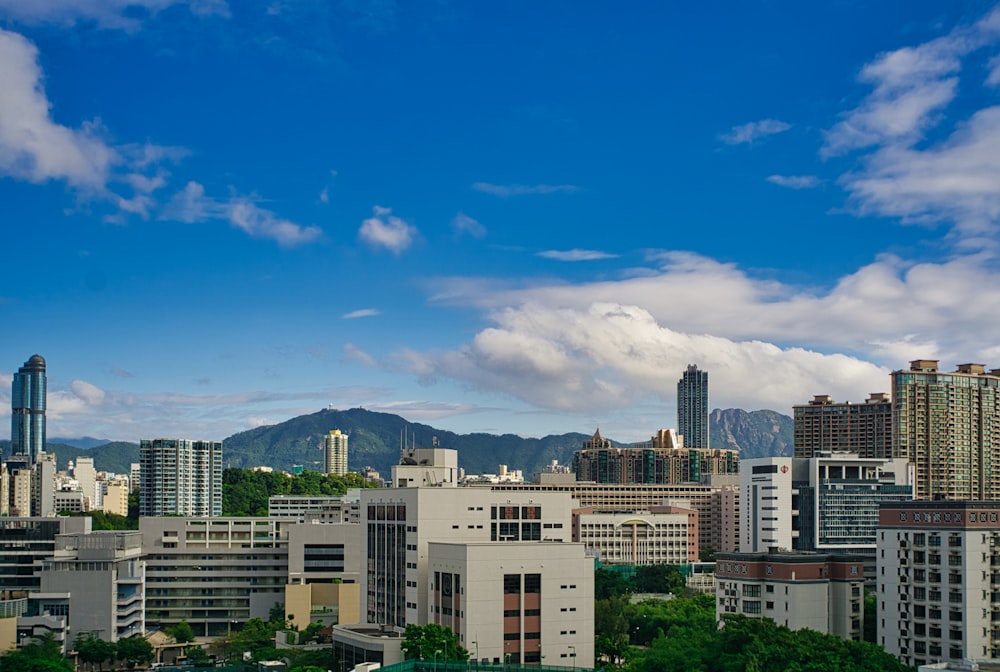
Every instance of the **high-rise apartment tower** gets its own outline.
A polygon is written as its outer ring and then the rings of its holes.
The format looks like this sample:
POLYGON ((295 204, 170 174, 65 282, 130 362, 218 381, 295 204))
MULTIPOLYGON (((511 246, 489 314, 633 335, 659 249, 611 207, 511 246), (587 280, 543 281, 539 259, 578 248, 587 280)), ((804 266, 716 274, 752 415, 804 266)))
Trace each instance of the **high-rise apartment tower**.
POLYGON ((42 356, 35 354, 13 375, 12 390, 11 454, 30 455, 32 465, 37 461, 39 453, 44 452, 46 441, 46 362, 42 356))
POLYGON ((140 443, 141 482, 140 489, 140 516, 162 516, 169 515, 212 517, 222 516, 222 442, 175 439, 142 439, 140 443))
POLYGON ((324 439, 324 470, 326 474, 341 475, 346 475, 348 471, 348 435, 343 433, 338 429, 329 432, 324 439))
POLYGON ((794 420, 794 457, 809 458, 832 453, 851 453, 863 458, 886 459, 897 457, 892 452, 892 403, 887 393, 872 393, 864 403, 836 402, 828 395, 817 395, 807 404, 793 406, 794 420))
POLYGON ((946 373, 938 371, 938 360, 914 360, 908 369, 891 373, 893 414, 893 455, 908 459, 915 467, 914 498, 925 500, 1000 500, 1000 370, 987 372, 983 364, 960 364, 955 372, 946 373))
POLYGON ((677 385, 677 430, 682 435, 684 446, 688 448, 709 448, 709 395, 708 372, 699 370, 696 365, 689 365, 677 385))

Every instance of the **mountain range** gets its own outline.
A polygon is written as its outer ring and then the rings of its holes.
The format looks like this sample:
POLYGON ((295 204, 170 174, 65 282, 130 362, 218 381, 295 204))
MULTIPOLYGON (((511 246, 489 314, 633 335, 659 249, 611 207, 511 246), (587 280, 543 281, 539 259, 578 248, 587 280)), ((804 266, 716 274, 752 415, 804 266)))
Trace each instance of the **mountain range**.
MULTIPOLYGON (((524 471, 526 479, 554 460, 565 465, 571 464, 573 455, 592 434, 572 433, 535 438, 524 438, 512 434, 496 435, 483 433, 459 434, 418 423, 412 423, 397 415, 356 408, 347 410, 326 409, 312 414, 296 417, 275 425, 259 427, 232 435, 223 441, 224 466, 240 467, 267 466, 288 471, 296 464, 311 470, 320 470, 323 458, 323 436, 334 428, 349 435, 349 467, 353 472, 370 465, 387 478, 392 465, 397 463, 402 445, 428 447, 434 444, 459 450, 459 465, 469 473, 497 473, 500 464, 524 471)), ((792 418, 770 410, 715 409, 710 416, 711 447, 738 449, 742 458, 790 455, 792 451, 792 418)), ((128 473, 130 463, 138 461, 138 443, 108 442, 93 446, 93 438, 80 439, 62 439, 48 444, 48 451, 56 453, 59 467, 65 468, 67 461, 83 455, 93 457, 98 470, 128 473)), ((10 452, 10 441, 0 441, 4 456, 10 452)), ((628 445, 612 441, 615 446, 628 445)))

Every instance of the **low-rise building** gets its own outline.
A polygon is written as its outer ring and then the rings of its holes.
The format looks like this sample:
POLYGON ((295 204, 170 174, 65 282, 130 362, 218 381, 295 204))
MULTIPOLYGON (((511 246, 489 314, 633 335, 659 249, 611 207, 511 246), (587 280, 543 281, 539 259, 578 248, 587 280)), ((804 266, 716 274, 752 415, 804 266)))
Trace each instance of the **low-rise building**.
POLYGON ((679 565, 697 561, 699 552, 698 541, 698 514, 694 510, 668 506, 654 506, 649 509, 631 512, 598 510, 591 506, 573 510, 572 539, 582 543, 605 564, 622 564, 635 565, 668 564, 679 565))
POLYGON ((806 628, 852 640, 861 640, 863 631, 864 567, 857 557, 799 552, 772 552, 768 553, 725 553, 716 555, 717 604, 716 613, 719 619, 728 614, 741 614, 751 617, 771 619, 794 630, 806 628))

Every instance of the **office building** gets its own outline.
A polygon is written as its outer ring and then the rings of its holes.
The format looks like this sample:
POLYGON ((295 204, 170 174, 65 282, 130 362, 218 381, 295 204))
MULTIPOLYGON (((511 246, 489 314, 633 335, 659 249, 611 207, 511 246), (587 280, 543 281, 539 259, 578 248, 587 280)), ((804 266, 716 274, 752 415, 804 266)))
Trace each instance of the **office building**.
POLYGON ((169 515, 210 517, 222 515, 222 442, 185 440, 181 439, 142 439, 140 443, 141 484, 140 491, 140 516, 165 516, 169 515))
POLYGON ((793 433, 794 457, 808 458, 831 453, 850 453, 865 458, 879 458, 883 459, 895 457, 892 451, 892 403, 887 393, 872 393, 864 403, 854 404, 849 402, 835 403, 830 395, 817 395, 807 404, 793 406, 794 426, 793 433))
MULTIPOLYGON (((798 552, 720 554, 716 555, 716 613, 718 620, 727 614, 741 614, 753 618, 768 618, 793 630, 806 628, 852 640, 862 640, 864 621, 863 597, 864 593, 863 565, 855 557, 798 552)), ((880 617, 889 615, 880 609, 880 617)))
POLYGON ((2 517, 0 521, 0 599, 23 597, 30 593, 37 593, 40 589, 40 577, 43 561, 54 554, 56 535, 67 533, 90 533, 92 519, 88 517, 2 517))
POLYGON ((338 429, 329 432, 324 438, 324 473, 329 474, 344 476, 348 473, 348 435, 343 433, 338 429))
POLYGON ((68 614, 69 642, 84 633, 94 633, 102 639, 115 642, 122 638, 145 633, 145 564, 142 559, 142 534, 137 531, 100 531, 96 532, 61 534, 57 536, 52 556, 42 561, 40 580, 41 597, 46 603, 46 611, 53 615, 68 614))
POLYGON ((123 517, 128 515, 128 507, 129 487, 127 481, 123 478, 113 480, 109 482, 105 482, 107 490, 103 497, 101 510, 107 513, 118 515, 123 517))
POLYGON ((488 488, 496 493, 529 493, 562 492, 570 494, 580 507, 592 507, 596 510, 629 512, 648 510, 652 507, 666 504, 694 510, 698 513, 698 550, 724 551, 731 552, 739 549, 740 533, 740 494, 738 477, 721 477, 711 477, 707 483, 671 485, 626 485, 587 483, 494 484, 488 488))
POLYGON ((692 510, 669 506, 655 506, 643 511, 600 511, 591 507, 575 509, 572 515, 572 540, 583 544, 603 564, 649 565, 656 564, 686 565, 699 559, 698 530, 698 514, 692 510))
POLYGON ((1000 503, 979 501, 914 501, 883 506, 880 513, 878 568, 878 643, 906 664, 917 666, 941 661, 960 662, 967 659, 995 658, 1000 656, 1000 629, 996 626, 1000 611, 1000 503))
MULTIPOLYGON (((874 558, 880 505, 887 502, 907 501, 912 498, 912 470, 905 460, 872 459, 842 453, 811 458, 794 458, 782 457, 745 460, 741 465, 740 486, 743 505, 740 529, 742 534, 740 548, 741 552, 767 552, 774 549, 812 551, 847 554, 856 553, 874 558)), ((875 564, 869 560, 870 576, 875 564)))
POLYGON ((360 507, 358 491, 349 491, 347 496, 289 495, 271 495, 268 501, 268 518, 290 520, 296 522, 334 524, 351 523, 360 524, 360 507))
POLYGON ((906 458, 915 465, 915 498, 929 500, 1000 500, 1000 372, 994 370, 987 373, 983 364, 962 364, 952 373, 939 372, 937 360, 913 360, 908 370, 895 371, 891 374, 893 409, 893 453, 906 458))
POLYGON ((428 575, 430 582, 426 620, 452 629, 474 660, 499 663, 591 668, 594 658, 594 563, 579 543, 525 542, 502 543, 480 542, 451 543, 442 541, 428 543, 428 575))
POLYGON ((708 372, 699 370, 696 365, 689 365, 677 385, 677 428, 683 439, 684 445, 690 448, 699 448, 706 449, 710 447, 709 434, 709 397, 708 372))
POLYGON ((33 465, 40 455, 46 448, 46 363, 44 357, 35 354, 13 376, 12 387, 11 454, 30 455, 30 461, 33 465))
POLYGON ((139 527, 143 541, 143 556, 146 563, 146 618, 151 627, 168 627, 186 619, 199 637, 219 637, 229 634, 234 623, 242 624, 252 617, 267 619, 271 608, 283 602, 288 571, 288 523, 261 518, 140 517, 139 527))

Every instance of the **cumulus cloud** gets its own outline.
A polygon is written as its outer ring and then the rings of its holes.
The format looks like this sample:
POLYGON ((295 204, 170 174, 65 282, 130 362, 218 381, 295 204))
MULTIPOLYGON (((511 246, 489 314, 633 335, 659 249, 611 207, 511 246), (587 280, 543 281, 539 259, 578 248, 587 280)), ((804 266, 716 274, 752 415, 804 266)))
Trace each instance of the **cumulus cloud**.
POLYGON ((383 247, 394 254, 399 255, 413 244, 418 230, 398 217, 391 214, 391 209, 375 205, 373 209, 373 216, 363 221, 358 233, 360 238, 372 247, 383 247))
POLYGON ((486 229, 482 224, 470 216, 466 215, 465 213, 459 212, 453 219, 451 223, 452 229, 458 234, 468 234, 475 238, 483 238, 486 234, 486 229))
POLYGON ((217 15, 229 17, 229 9, 226 0, 0 0, 0 15, 19 22, 31 25, 48 24, 71 26, 79 22, 93 22, 102 28, 123 30, 133 32, 141 27, 143 19, 173 6, 186 6, 192 14, 199 16, 217 15))
POLYGON ((342 315, 342 319, 354 319, 366 317, 378 316, 380 313, 379 309, 371 308, 361 309, 349 312, 342 315))
POLYGON ((224 201, 206 195, 204 186, 192 180, 180 191, 175 194, 163 209, 159 219, 190 223, 214 220, 224 220, 252 237, 275 240, 282 247, 291 247, 315 241, 322 237, 322 230, 315 226, 303 226, 282 218, 270 211, 260 207, 253 196, 233 195, 224 201))
MULTIPOLYGON (((967 118, 951 120, 946 112, 958 93, 964 60, 975 51, 1000 41, 1000 7, 970 26, 960 26, 936 40, 882 54, 860 70, 859 81, 873 89, 856 107, 843 113, 842 120, 826 133, 821 155, 832 156, 859 150, 867 153, 861 155, 859 168, 842 176, 841 181, 858 213, 898 217, 904 222, 951 222, 964 245, 983 245, 1000 220, 1000 124, 1000 107, 992 106, 972 111, 967 118)), ((985 84, 998 82, 995 59, 985 84)))
POLYGON ((680 371, 692 361, 713 370, 714 404, 783 410, 820 392, 851 401, 888 388, 887 370, 902 367, 911 359, 930 356, 949 362, 988 360, 996 347, 987 335, 1000 331, 1000 316, 991 308, 1000 303, 1000 275, 986 254, 958 256, 942 263, 914 263, 886 254, 823 290, 755 278, 734 265, 683 252, 659 252, 650 257, 658 265, 632 277, 573 285, 551 282, 517 290, 462 278, 441 280, 434 290, 450 304, 478 307, 491 323, 463 346, 444 353, 397 352, 395 363, 427 382, 452 378, 479 388, 499 391, 551 410, 569 410, 578 402, 581 408, 596 410, 609 400, 628 405, 652 393, 669 398, 674 379, 663 372, 680 371))
POLYGON ((550 250, 538 252, 536 256, 554 260, 570 262, 583 261, 591 261, 616 258, 620 255, 594 250, 590 250, 574 248, 569 250, 550 250))
POLYGON ((526 195, 543 195, 559 193, 573 193, 579 190, 578 186, 567 184, 558 185, 540 184, 535 185, 513 184, 502 185, 483 182, 476 182, 471 186, 474 190, 500 197, 506 197, 526 195))
POLYGON ((792 128, 791 124, 775 119, 766 119, 732 127, 728 133, 720 135, 720 139, 725 143, 730 145, 749 144, 766 137, 787 131, 792 128))
POLYGON ((816 176, 811 175, 791 176, 775 175, 767 176, 767 181, 773 184, 784 187, 798 190, 803 189, 811 189, 818 186, 823 182, 816 176))

